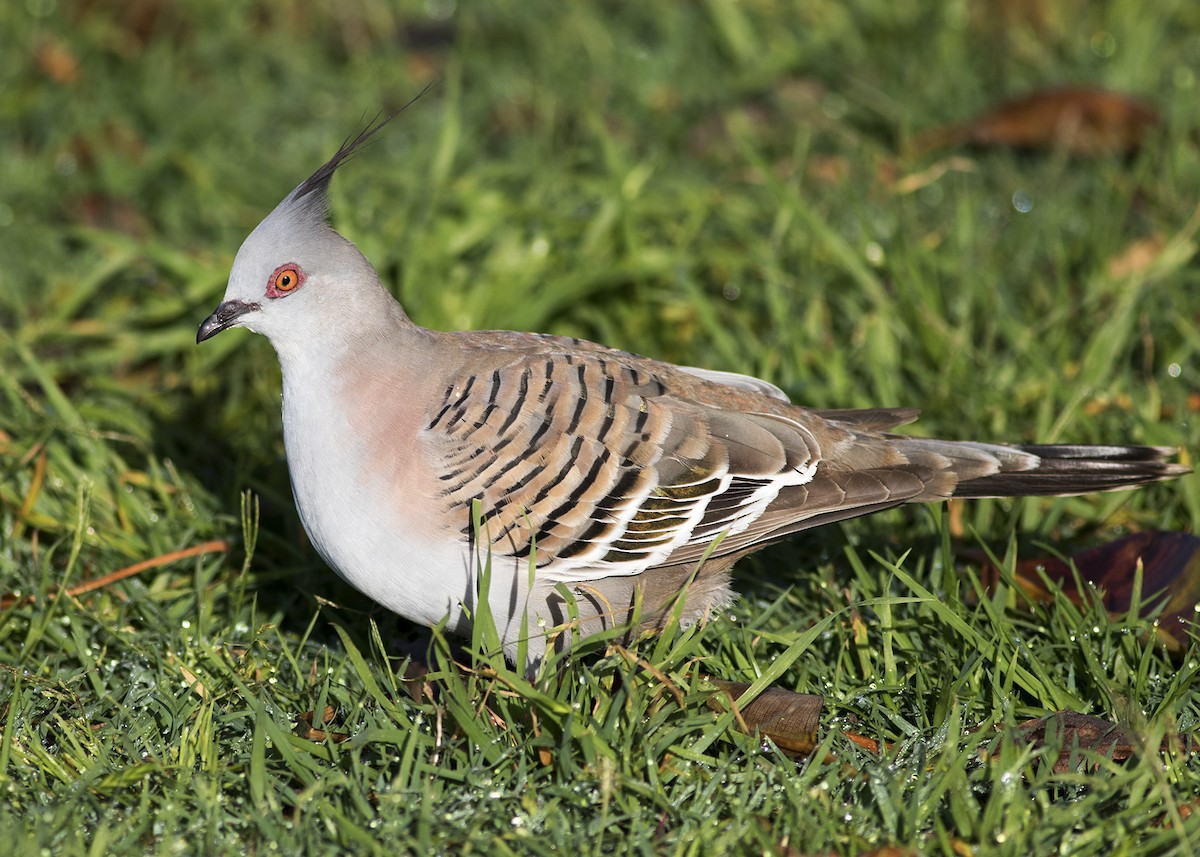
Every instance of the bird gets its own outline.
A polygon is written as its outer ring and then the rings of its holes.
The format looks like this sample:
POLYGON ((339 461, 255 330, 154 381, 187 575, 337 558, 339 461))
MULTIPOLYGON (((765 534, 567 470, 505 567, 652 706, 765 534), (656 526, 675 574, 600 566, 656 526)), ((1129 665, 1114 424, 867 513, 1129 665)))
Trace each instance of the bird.
POLYGON ((413 323, 362 252, 329 225, 328 187, 336 171, 395 117, 370 122, 284 198, 245 239, 234 258, 223 299, 197 329, 197 345, 236 326, 267 336, 282 367, 282 433, 295 505, 311 543, 330 568, 370 599, 414 622, 469 635, 485 600, 505 655, 535 659, 583 634, 624 627, 630 635, 661 630, 672 617, 692 624, 732 603, 730 568, 745 555, 803 530, 906 504, 965 498, 1082 494, 1168 480, 1189 472, 1170 447, 1129 445, 1019 445, 920 438, 894 432, 918 416, 913 408, 817 409, 795 405, 779 387, 748 375, 672 364, 573 337, 505 331, 439 332, 413 323))

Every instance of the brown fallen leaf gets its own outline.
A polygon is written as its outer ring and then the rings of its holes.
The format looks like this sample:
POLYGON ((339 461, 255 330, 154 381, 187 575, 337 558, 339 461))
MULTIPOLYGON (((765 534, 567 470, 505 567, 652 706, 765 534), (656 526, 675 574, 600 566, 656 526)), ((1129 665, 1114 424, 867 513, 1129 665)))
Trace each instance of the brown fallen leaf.
POLYGON ((1136 737, 1125 728, 1099 717, 1063 710, 1048 717, 1031 719, 1015 726, 1015 737, 1038 749, 1049 743, 1059 743, 1062 749, 1053 767, 1054 773, 1063 773, 1079 765, 1079 751, 1084 750, 1111 757, 1114 761, 1123 762, 1132 756, 1137 747, 1136 737))
POLYGON ((1134 405, 1133 397, 1127 393, 1110 394, 1106 391, 1102 391, 1094 398, 1090 400, 1083 405, 1084 412, 1091 417, 1110 410, 1115 410, 1125 413, 1132 412, 1134 405))
POLYGON ((809 177, 822 184, 833 186, 841 186, 849 179, 851 172, 851 167, 849 159, 842 155, 811 155, 806 162, 806 173, 809 177))
POLYGON ((1160 235, 1155 234, 1135 241, 1129 245, 1117 255, 1109 259, 1107 266, 1108 274, 1114 279, 1122 279, 1129 276, 1141 273, 1148 269, 1161 254, 1166 245, 1166 240, 1160 235))
POLYGON ((1200 811, 1200 801, 1196 800, 1192 800, 1178 805, 1176 814, 1168 813, 1164 813, 1150 823, 1152 827, 1161 828, 1169 828, 1176 825, 1174 823, 1184 821, 1194 814, 1200 811))
POLYGON ((41 73, 58 84, 67 85, 75 84, 79 78, 79 63, 75 56, 65 44, 56 40, 46 40, 39 45, 35 53, 35 61, 38 68, 41 73))
MULTIPOLYGON (((313 711, 306 711, 299 715, 295 731, 302 738, 314 741, 323 741, 327 738, 335 743, 342 743, 350 738, 349 733, 328 730, 323 728, 314 728, 313 723, 315 718, 313 711)), ((323 711, 322 724, 327 725, 335 715, 335 709, 331 706, 326 706, 323 711)))
POLYGON ((860 734, 847 731, 843 731, 843 735, 849 740, 861 748, 875 754, 881 753, 885 748, 875 739, 860 734))
MULTIPOLYGON (((1082 405, 1085 414, 1092 416, 1113 410, 1125 413, 1132 413, 1134 409, 1134 398, 1128 393, 1110 393, 1099 389, 1094 397, 1082 405)), ((1190 391, 1182 404, 1182 411, 1185 415, 1200 413, 1200 393, 1190 391)), ((1158 416, 1159 421, 1168 422, 1175 418, 1180 412, 1181 408, 1169 402, 1164 402, 1159 405, 1158 416)), ((1184 449, 1180 451, 1180 462, 1191 468, 1192 462, 1188 450, 1184 449)))
POLYGON ((1122 154, 1134 152, 1158 125, 1159 117, 1154 109, 1133 97, 1096 87, 1074 86, 1036 91, 1003 103, 964 123, 939 127, 920 135, 914 144, 919 153, 957 145, 1004 146, 1031 149, 1063 149, 1077 155, 1122 154))
MULTIPOLYGON (((1067 710, 1063 710, 1046 717, 1031 719, 1018 724, 998 740, 1014 741, 1036 748, 1041 748, 1048 745, 1062 748, 1052 768, 1055 773, 1063 773, 1074 770, 1091 755, 1107 757, 1117 762, 1124 762, 1145 746, 1145 742, 1130 730, 1100 717, 1067 710)), ((1190 752, 1195 744, 1188 736, 1169 735, 1161 741, 1160 752, 1166 752, 1178 745, 1190 752)))
POLYGON ((1139 599, 1141 616, 1146 616, 1159 609, 1159 637, 1171 650, 1180 651, 1189 645, 1197 615, 1195 607, 1200 603, 1200 538, 1177 532, 1150 531, 1130 535, 1072 555, 1069 562, 1053 557, 1018 560, 1014 579, 1031 598, 1045 602, 1053 601, 1053 594, 1047 589, 1043 575, 1076 604, 1082 601, 1072 569, 1072 562, 1082 580, 1100 590, 1105 608, 1110 614, 1127 613, 1133 605, 1133 587, 1138 566, 1142 568, 1142 585, 1139 599))
POLYGON ((180 664, 179 669, 183 677, 188 684, 190 689, 202 699, 208 699, 211 695, 201 680, 187 666, 180 664))
POLYGON ((402 687, 415 702, 420 703, 435 701, 435 692, 434 687, 427 677, 430 671, 429 667, 421 660, 412 658, 405 664, 402 687))
POLYGON ((12 531, 14 536, 20 535, 22 522, 27 519, 33 510, 38 496, 44 483, 47 465, 47 453, 44 447, 38 445, 39 451, 37 455, 34 471, 30 484, 14 522, 12 531))
MULTIPOLYGON (((758 733, 770 738, 781 750, 792 756, 805 756, 812 752, 817 744, 819 718, 823 705, 823 696, 803 694, 771 686, 738 712, 739 724, 750 734, 758 733)), ((747 683, 708 679, 721 691, 707 700, 709 707, 719 712, 726 710, 726 705, 733 705, 738 697, 751 686, 747 683)))

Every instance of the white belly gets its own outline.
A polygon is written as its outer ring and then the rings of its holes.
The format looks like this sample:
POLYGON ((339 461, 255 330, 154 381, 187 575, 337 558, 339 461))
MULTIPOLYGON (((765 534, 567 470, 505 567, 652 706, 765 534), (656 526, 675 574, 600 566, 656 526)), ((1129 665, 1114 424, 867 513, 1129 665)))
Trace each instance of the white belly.
POLYGON ((450 615, 452 626, 460 620, 462 602, 471 603, 472 574, 465 548, 426 526, 429 516, 426 497, 405 485, 387 484, 394 476, 368 462, 344 411, 327 395, 320 395, 302 385, 288 385, 285 379, 283 414, 285 444, 292 486, 300 519, 313 544, 331 568, 361 592, 386 607, 414 621, 431 625, 450 615))

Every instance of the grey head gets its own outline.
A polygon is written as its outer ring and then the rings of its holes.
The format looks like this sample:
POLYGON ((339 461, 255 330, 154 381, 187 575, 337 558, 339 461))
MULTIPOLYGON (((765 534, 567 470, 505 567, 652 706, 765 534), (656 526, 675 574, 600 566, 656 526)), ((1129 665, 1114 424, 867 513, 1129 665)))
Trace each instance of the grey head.
POLYGON ((343 142, 334 155, 287 195, 247 237, 236 254, 222 302, 197 330, 197 344, 233 327, 242 327, 266 335, 281 355, 342 331, 381 300, 394 303, 382 286, 374 269, 353 244, 328 225, 328 187, 338 167, 366 145, 383 127, 427 91, 428 87, 393 114, 377 119, 343 142))

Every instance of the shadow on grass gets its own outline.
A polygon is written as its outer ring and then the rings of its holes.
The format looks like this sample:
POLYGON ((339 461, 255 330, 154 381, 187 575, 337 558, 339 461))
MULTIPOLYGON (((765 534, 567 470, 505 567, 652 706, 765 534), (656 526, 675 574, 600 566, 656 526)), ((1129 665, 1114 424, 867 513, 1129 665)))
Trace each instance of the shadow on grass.
POLYGON ((219 534, 233 544, 221 573, 231 577, 238 575, 245 556, 244 534, 237 521, 243 492, 249 491, 258 499, 259 518, 258 532, 246 590, 257 603, 258 613, 297 639, 307 633, 311 645, 342 647, 332 626, 335 622, 351 628, 365 640, 370 621, 374 620, 388 649, 407 654, 427 643, 426 630, 381 607, 342 580, 322 559, 303 530, 293 500, 281 436, 258 437, 222 430, 219 415, 226 405, 225 396, 214 394, 183 397, 175 419, 160 422, 155 426, 153 455, 174 461, 179 470, 194 475, 229 521, 219 534), (323 614, 314 624, 313 617, 319 610, 323 614))

